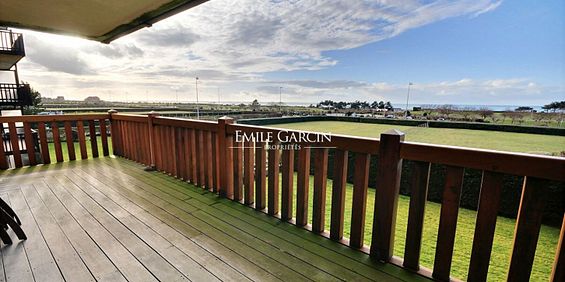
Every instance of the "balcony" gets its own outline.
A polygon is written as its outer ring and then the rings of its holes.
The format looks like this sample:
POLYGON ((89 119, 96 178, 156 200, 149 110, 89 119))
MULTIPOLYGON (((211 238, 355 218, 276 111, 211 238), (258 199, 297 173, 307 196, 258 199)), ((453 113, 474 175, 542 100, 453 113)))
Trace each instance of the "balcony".
MULTIPOLYGON (((22 280, 44 277, 77 281, 97 279, 132 280, 271 280, 300 281, 357 280, 398 281, 467 279, 471 281, 487 280, 504 174, 522 176, 524 185, 515 230, 511 236, 512 250, 506 275, 509 281, 527 281, 532 271, 540 229, 547 181, 565 183, 565 159, 559 158, 405 142, 401 132, 389 132, 376 139, 334 135, 329 143, 307 144, 289 139, 284 145, 304 145, 299 149, 274 149, 259 141, 247 140, 239 143, 238 134, 278 134, 281 129, 235 124, 227 117, 214 122, 111 113, 95 115, 0 117, 0 123, 8 123, 8 132, 17 132, 16 123, 23 122, 25 142, 29 142, 30 167, 23 168, 22 155, 17 138, 11 137, 12 152, 8 156, 3 145, 0 151, 0 195, 12 205, 22 220, 29 239, 23 243, 2 246, 5 280, 22 280), (464 169, 483 170, 483 177, 467 277, 452 277, 453 252, 464 169), (429 171, 431 163, 447 165, 433 270, 420 266, 420 253, 426 246, 421 244, 429 171), (404 258, 393 256, 395 237, 399 182, 403 177, 411 181, 411 194, 404 258), (373 202, 368 199, 367 179, 371 177, 368 162, 378 161, 376 175, 377 187, 373 202), (354 170, 352 202, 345 202, 346 175, 348 170, 354 170), (400 163, 410 160, 415 173, 403 175, 400 163), (38 131, 39 153, 33 145, 32 129, 38 131), (348 154, 353 156, 354 166, 347 167, 348 154), (48 131, 53 132, 53 144, 47 141, 48 131), (333 171, 333 179, 328 182, 328 169, 333 171), (327 159, 330 152, 334 155, 331 166, 327 159), (351 216, 351 223, 346 225, 344 219, 351 216), (344 229, 349 229, 349 237, 345 236, 344 229), (313 191, 308 187, 313 178, 313 191), (8 169, 11 162, 17 169, 8 169)), ((552 267, 551 281, 564 281, 563 225, 552 267)))
POLYGON ((23 35, 20 33, 16 33, 9 30, 0 30, 0 70, 10 70, 17 62, 25 56, 25 51, 23 39, 23 35))
POLYGON ((31 92, 29 84, 14 84, 0 83, 0 106, 19 107, 32 105, 31 92))

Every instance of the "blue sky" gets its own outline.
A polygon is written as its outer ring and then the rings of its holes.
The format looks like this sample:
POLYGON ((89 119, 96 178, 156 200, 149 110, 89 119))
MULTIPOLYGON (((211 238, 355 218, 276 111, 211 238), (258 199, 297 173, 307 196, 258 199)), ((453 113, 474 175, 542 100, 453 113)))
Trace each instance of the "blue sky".
POLYGON ((179 92, 181 101, 194 101, 194 76, 200 76, 203 100, 216 101, 218 90, 223 101, 251 101, 255 99, 266 103, 278 101, 278 90, 282 85, 284 101, 311 103, 322 99, 345 100, 389 100, 395 103, 404 102, 407 82, 413 82, 413 103, 538 105, 565 98, 565 3, 556 0, 540 1, 442 1, 337 1, 325 2, 302 0, 289 1, 213 0, 116 41, 108 46, 85 40, 25 31, 29 58, 20 67, 23 76, 47 96, 63 95, 77 99, 93 95, 115 100, 174 100, 179 92))

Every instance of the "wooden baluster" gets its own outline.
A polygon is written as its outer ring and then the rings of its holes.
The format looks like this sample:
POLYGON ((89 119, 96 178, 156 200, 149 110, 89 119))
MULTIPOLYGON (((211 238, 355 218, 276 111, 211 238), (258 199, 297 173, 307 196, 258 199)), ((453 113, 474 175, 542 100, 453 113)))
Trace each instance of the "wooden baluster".
POLYGON ((334 156, 334 170, 332 184, 332 194, 331 215, 330 236, 331 240, 340 241, 343 237, 344 215, 347 177, 348 157, 348 151, 336 149, 334 156))
POLYGON ((77 129, 79 144, 81 156, 81 159, 88 159, 87 149, 86 146, 85 131, 83 121, 77 121, 77 129))
POLYGON ((387 263, 392 257, 394 249, 394 239, 400 182, 400 178, 402 169, 402 160, 400 157, 400 150, 401 144, 405 137, 404 133, 393 129, 381 134, 380 138, 377 171, 375 202, 373 212, 374 213, 371 247, 371 256, 387 263))
POLYGON ((98 145, 96 133, 96 125, 94 120, 90 120, 88 121, 89 125, 89 134, 91 147, 92 157, 94 158, 98 158, 99 156, 98 145))
POLYGON ((57 162, 63 162, 62 146, 61 144, 59 128, 57 122, 53 122, 52 125, 53 140, 56 158, 57 162))
POLYGON ((178 175, 179 169, 178 170, 179 165, 178 162, 179 158, 178 145, 178 141, 175 127, 169 127, 169 133, 168 138, 170 138, 171 146, 169 147, 171 152, 172 167, 171 168, 171 175, 175 177, 179 177, 179 173, 178 175))
POLYGON ((219 193, 219 188, 218 190, 219 184, 219 167, 220 161, 217 133, 212 132, 212 174, 213 180, 212 185, 212 189, 214 193, 219 193))
MULTIPOLYGON (((102 146, 103 152, 103 156, 109 156, 109 151, 108 140, 106 123, 106 119, 100 119, 99 122, 100 131, 100 135, 102 146)), ((114 143, 114 137, 112 134, 112 143, 114 143)))
POLYGON ((250 205, 254 203, 254 180, 255 176, 254 171, 254 145, 253 141, 245 141, 244 144, 244 205, 250 205))
POLYGON ((6 155, 5 144, 2 134, 0 134, 0 170, 5 170, 9 168, 7 157, 6 155))
POLYGON ((162 161, 161 144, 160 129, 161 129, 159 125, 155 125, 152 130, 153 136, 153 143, 154 145, 153 154, 155 161, 155 170, 162 171, 162 161))
POLYGON ((406 239, 403 266, 408 269, 418 271, 420 268, 419 264, 424 218, 431 164, 427 162, 414 161, 412 165, 412 174, 410 177, 410 187, 411 191, 410 200, 410 204, 408 220, 406 239))
POLYGON ((233 153, 234 163, 233 167, 234 181, 234 200, 238 201, 242 201, 243 199, 244 169, 243 164, 243 145, 242 141, 234 143, 233 153))
POLYGON ((205 134, 206 143, 205 143, 206 173, 206 189, 210 191, 213 191, 213 159, 212 134, 210 131, 206 131, 205 134))
POLYGON ((68 155, 70 161, 72 161, 76 160, 75 147, 74 148, 73 135, 72 126, 70 121, 65 121, 64 124, 66 140, 68 155))
POLYGON ((285 221, 291 220, 293 217, 293 209, 294 167, 294 151, 291 147, 287 149, 282 151, 282 184, 281 199, 282 197, 281 206, 281 219, 285 221))
POLYGON ((316 233, 320 233, 324 232, 325 228, 326 197, 327 176, 328 156, 328 148, 320 148, 315 151, 314 158, 314 182, 313 205, 312 231, 316 233))
POLYGON ((35 153, 35 145, 31 129, 31 123, 27 122, 24 122, 24 135, 26 150, 27 153, 30 166, 35 166, 37 163, 35 153))
POLYGON ((456 230, 457 220, 464 173, 464 169, 460 167, 447 166, 446 173, 445 184, 442 199, 439 227, 434 264, 433 273, 433 277, 438 280, 445 281, 449 281, 456 230))
POLYGON ((303 143, 303 147, 299 150, 298 155, 297 187, 296 219, 296 226, 303 226, 307 225, 308 221, 308 201, 309 191, 310 169, 310 159, 311 149, 304 147, 303 143))
MULTIPOLYGON (((121 136, 117 136, 121 133, 118 130, 118 126, 116 126, 120 123, 112 119, 112 115, 117 114, 117 111, 113 110, 109 110, 108 112, 110 116, 110 132, 112 140, 112 150, 114 155, 120 156, 122 155, 121 146, 122 146, 121 141, 121 136)), ((106 124, 102 125, 102 123, 106 121, 100 120, 102 142, 104 146, 105 135, 104 131, 105 132, 102 127, 106 128, 106 124)), ((106 154, 103 155, 107 156, 106 154)), ((104 153, 106 153, 105 150, 104 153)))
POLYGON ((355 157, 354 172, 354 183, 353 194, 352 209, 350 233, 350 246, 353 248, 362 248, 364 244, 364 234, 365 220, 367 196, 369 171, 370 159, 370 155, 362 153, 356 153, 355 157))
POLYGON ((266 207, 266 161, 267 153, 265 149, 265 142, 256 142, 256 153, 255 157, 256 177, 256 183, 255 206, 256 210, 264 210, 266 207))
POLYGON ((203 189, 206 185, 206 176, 205 172, 206 166, 207 161, 204 156, 205 144, 204 133, 201 129, 198 132, 198 151, 199 161, 198 165, 199 171, 199 186, 203 189))
POLYGON ((483 171, 482 181, 481 185, 474 238, 468 276, 468 281, 487 281, 487 277, 492 248, 493 241, 503 182, 503 175, 495 172, 483 171))
POLYGON ((9 122, 8 125, 9 126, 10 142, 12 149, 12 154, 14 159, 15 167, 19 168, 23 166, 20 148, 19 143, 19 139, 16 126, 14 122, 9 122))
POLYGON ((198 140, 197 142, 197 137, 196 130, 194 129, 190 129, 190 137, 191 149, 190 147, 191 162, 190 167, 191 165, 191 174, 192 176, 191 183, 195 185, 198 185, 199 181, 198 160, 197 147, 198 140))
POLYGON ((542 221, 543 211, 548 188, 548 184, 546 180, 532 177, 525 177, 522 192, 519 210, 516 221, 516 226, 514 234, 513 247, 507 281, 528 281, 530 277, 535 255, 535 253, 542 221))
POLYGON ((227 133, 228 127, 233 123, 233 119, 226 117, 218 118, 218 123, 216 155, 216 176, 218 179, 218 188, 220 196, 230 199, 234 199, 234 168, 233 139, 233 135, 227 133))
POLYGON ((185 170, 184 174, 185 176, 185 181, 192 181, 191 166, 191 148, 190 133, 189 129, 185 129, 182 131, 183 137, 184 154, 185 170))
POLYGON ((50 164, 51 162, 49 153, 49 149, 47 139, 46 128, 45 123, 41 122, 38 122, 38 130, 40 146, 42 157, 42 163, 45 164, 50 164))
POLYGON ((156 152, 157 148, 158 148, 156 143, 155 128, 154 122, 155 118, 159 116, 158 114, 152 111, 148 114, 147 121, 147 128, 146 126, 148 139, 149 145, 148 143, 149 162, 149 166, 146 170, 155 170, 156 168, 156 157, 157 159, 156 152))
POLYGON ((270 144, 271 148, 268 152, 268 189, 268 214, 273 216, 279 213, 279 173, 280 153, 278 149, 279 141, 275 141, 270 144))
POLYGON ((184 143, 185 143, 183 131, 185 130, 182 128, 176 128, 175 130, 176 146, 177 166, 177 177, 183 180, 186 180, 186 174, 185 176, 186 167, 185 160, 184 143))
POLYGON ((130 158, 129 151, 129 133, 128 135, 129 127, 129 122, 125 121, 119 121, 119 125, 118 130, 119 128, 120 144, 121 142, 120 150, 121 156, 129 159, 130 158))
POLYGON ((560 235, 557 248, 551 276, 550 281, 554 282, 565 281, 565 249, 564 251, 565 245, 565 215, 563 218, 560 235))

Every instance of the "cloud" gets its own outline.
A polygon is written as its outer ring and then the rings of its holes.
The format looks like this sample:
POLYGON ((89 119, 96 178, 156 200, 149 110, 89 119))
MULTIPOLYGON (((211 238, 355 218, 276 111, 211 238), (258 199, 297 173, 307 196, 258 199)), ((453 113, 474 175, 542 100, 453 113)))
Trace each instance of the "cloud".
POLYGON ((43 67, 49 71, 60 72, 77 75, 94 74, 94 70, 89 65, 80 55, 80 51, 63 46, 59 46, 55 43, 37 39, 36 37, 32 36, 26 37, 27 47, 27 54, 26 58, 35 63, 43 67))
MULTIPOLYGON (((332 97, 359 95, 368 98, 383 96, 404 95, 405 87, 386 83, 349 80, 310 80, 306 79, 273 81, 264 77, 270 72, 317 70, 331 68, 340 62, 327 51, 350 49, 396 36, 403 32, 452 17, 465 16, 473 17, 495 9, 501 2, 496 0, 469 0, 457 1, 439 0, 417 1, 410 0, 388 1, 347 0, 324 1, 304 0, 272 1, 240 0, 216 0, 210 1, 106 45, 84 40, 25 31, 28 56, 23 64, 27 69, 21 72, 39 89, 44 89, 49 93, 82 97, 100 94, 106 98, 119 96, 115 93, 143 93, 139 98, 172 99, 171 87, 184 91, 183 96, 189 102, 192 98, 194 76, 201 77, 203 99, 216 100, 218 86, 226 100, 245 100, 251 97, 276 101, 279 84, 284 85, 283 99, 299 101, 315 101, 325 94, 332 97), (52 75, 49 71, 66 74, 62 76, 52 75)), ((450 89, 458 87, 464 88, 467 81, 447 82, 450 89)), ((484 82, 483 88, 494 88, 496 81, 484 82)), ((528 91, 542 86, 537 85, 528 91)))
POLYGON ((194 33, 188 28, 180 26, 179 27, 164 29, 154 29, 144 30, 137 38, 141 43, 147 46, 155 46, 178 47, 186 47, 191 45, 195 42, 200 39, 200 36, 194 33))

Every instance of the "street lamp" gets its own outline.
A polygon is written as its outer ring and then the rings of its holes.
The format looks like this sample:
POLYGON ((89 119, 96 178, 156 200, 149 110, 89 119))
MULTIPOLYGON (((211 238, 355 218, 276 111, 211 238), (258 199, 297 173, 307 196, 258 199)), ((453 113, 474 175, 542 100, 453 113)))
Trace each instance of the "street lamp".
POLYGON ((282 88, 284 87, 279 87, 279 111, 283 112, 282 111, 282 88))
POLYGON ((197 114, 197 119, 200 119, 199 109, 199 105, 198 88, 198 82, 199 78, 197 76, 195 79, 196 85, 195 83, 196 91, 196 98, 197 114))
POLYGON ((408 87, 407 96, 406 105, 405 114, 405 118, 407 118, 408 114, 409 98, 410 93, 410 89, 413 84, 414 83, 409 82, 408 87))

